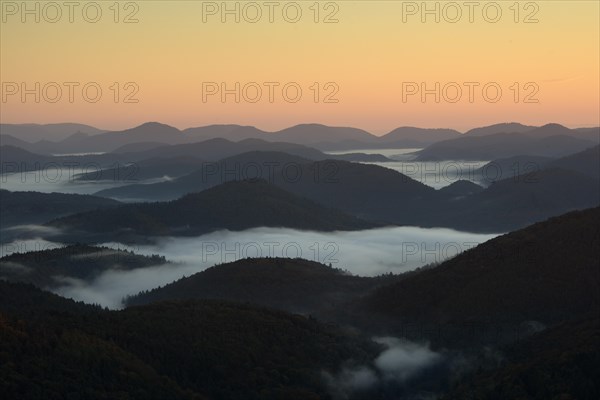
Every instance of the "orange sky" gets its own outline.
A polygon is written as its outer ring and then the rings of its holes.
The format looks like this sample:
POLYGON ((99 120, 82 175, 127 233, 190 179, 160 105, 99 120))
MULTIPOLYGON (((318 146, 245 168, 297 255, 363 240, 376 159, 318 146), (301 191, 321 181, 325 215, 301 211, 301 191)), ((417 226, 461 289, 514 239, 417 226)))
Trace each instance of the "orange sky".
POLYGON ((28 15, 20 2, 1 1, 0 68, 2 91, 0 119, 3 123, 82 122, 108 129, 121 129, 149 121, 161 121, 181 128, 219 123, 251 124, 270 131, 305 122, 359 127, 380 134, 402 125, 464 129, 508 120, 537 125, 555 121, 572 127, 600 125, 600 10, 598 1, 522 1, 476 2, 471 19, 465 2, 426 2, 429 9, 439 8, 439 23, 434 13, 422 15, 422 2, 381 1, 319 1, 273 2, 272 19, 266 2, 226 2, 229 9, 239 8, 239 22, 234 21, 237 13, 222 15, 222 2, 180 1, 120 2, 117 16, 113 1, 99 1, 100 17, 94 4, 82 2, 71 11, 59 1, 58 8, 45 2, 27 2, 28 15), (232 93, 222 101, 220 93, 206 92, 223 84, 232 90, 239 81, 239 104, 232 93), (435 100, 436 92, 421 98, 421 83, 434 90, 439 81, 439 104, 435 100), (497 102, 486 101, 482 89, 485 85, 491 101, 497 87, 503 92, 497 102), (137 103, 124 102, 127 95, 136 91, 137 103), (97 86, 103 91, 97 102, 92 102, 97 86), (302 89, 302 98, 292 103, 297 88, 302 89), (464 82, 472 82, 473 100, 469 100, 469 86, 464 82), (73 89, 72 103, 69 98, 69 84, 73 89), (87 101, 81 89, 87 84, 87 101), (408 88, 420 91, 407 96, 408 88), (288 102, 282 89, 287 84, 288 102), (123 23, 127 16, 136 23, 123 23), (31 91, 22 98, 24 88, 31 91), (496 18, 498 7, 503 15, 496 18))

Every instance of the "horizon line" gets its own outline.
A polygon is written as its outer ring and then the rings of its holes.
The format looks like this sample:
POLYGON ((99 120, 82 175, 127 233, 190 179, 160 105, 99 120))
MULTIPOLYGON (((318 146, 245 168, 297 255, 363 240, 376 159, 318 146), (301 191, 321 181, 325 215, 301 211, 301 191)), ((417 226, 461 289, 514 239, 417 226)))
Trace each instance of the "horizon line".
POLYGON ((80 122, 51 122, 47 123, 31 122, 4 122, 0 121, 0 125, 14 125, 19 126, 32 125, 36 126, 59 125, 85 125, 104 132, 119 132, 137 128, 149 124, 158 124, 167 126, 178 130, 182 132, 186 130, 219 126, 234 126, 242 128, 254 128, 266 134, 275 134, 284 130, 300 126, 311 125, 317 125, 332 128, 338 128, 355 129, 363 131, 375 137, 382 137, 398 129, 407 128, 430 130, 453 130, 461 134, 465 134, 471 130, 505 124, 517 124, 528 127, 537 128, 549 125, 559 125, 569 129, 587 129, 600 128, 600 122, 598 125, 588 124, 567 125, 556 122, 549 122, 539 125, 530 125, 515 121, 507 122, 500 122, 478 126, 465 130, 457 129, 449 127, 429 127, 405 125, 399 125, 395 128, 380 134, 376 134, 366 129, 348 125, 329 125, 317 122, 309 122, 290 125, 277 130, 265 130, 255 125, 250 125, 231 123, 216 123, 201 125, 189 126, 184 128, 158 121, 147 121, 123 128, 117 129, 107 129, 86 123, 80 122))

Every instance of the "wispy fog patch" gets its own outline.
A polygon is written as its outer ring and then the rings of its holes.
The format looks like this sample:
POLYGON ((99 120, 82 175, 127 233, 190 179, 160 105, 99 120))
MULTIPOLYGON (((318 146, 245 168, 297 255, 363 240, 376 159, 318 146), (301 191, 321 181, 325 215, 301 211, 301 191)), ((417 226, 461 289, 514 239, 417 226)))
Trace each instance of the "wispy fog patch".
POLYGON ((331 391, 335 398, 348 398, 350 394, 358 391, 362 391, 370 389, 376 385, 380 379, 377 374, 372 368, 365 366, 346 367, 335 376, 328 373, 322 373, 331 391))
POLYGON ((31 238, 33 239, 11 241, 0 245, 0 257, 4 257, 16 253, 24 253, 36 251, 49 250, 64 247, 64 244, 56 242, 49 241, 41 238, 31 238))
POLYGON ((10 227, 3 229, 8 232, 13 232, 27 234, 27 233, 31 234, 48 235, 55 235, 61 233, 61 230, 58 228, 49 226, 41 225, 30 224, 26 225, 18 225, 10 227))
POLYGON ((13 273, 18 273, 24 275, 31 273, 32 269, 22 264, 14 262, 8 261, 3 261, 0 265, 0 277, 2 277, 4 272, 6 271, 12 274, 13 273))
POLYGON ((406 394, 402 399, 414 399, 435 398, 434 394, 415 394, 406 389, 411 379, 415 379, 427 369, 443 362, 444 356, 431 350, 427 344, 419 344, 402 339, 390 337, 372 339, 378 343, 382 344, 386 347, 370 365, 356 365, 344 368, 335 375, 324 371, 322 374, 334 399, 338 400, 355 398, 358 393, 362 397, 370 391, 378 391, 393 387, 398 389, 397 395, 406 394))
POLYGON ((119 309, 123 307, 122 301, 126 296, 139 293, 140 291, 161 286, 197 272, 197 268, 192 265, 182 264, 167 264, 159 266, 154 266, 129 270, 123 270, 117 265, 103 273, 90 282, 68 277, 55 277, 58 287, 50 290, 61 296, 92 304, 96 304, 113 309, 119 309))
POLYGON ((385 379, 397 380, 401 382, 405 382, 424 368, 428 367, 440 361, 441 355, 430 350, 428 346, 420 345, 409 341, 391 337, 386 337, 382 338, 375 338, 374 341, 386 345, 387 349, 375 360, 375 364, 379 371, 381 371, 385 379))
MULTIPOLYGON (((331 265, 359 276, 373 276, 391 272, 400 273, 409 271, 424 265, 442 261, 496 236, 461 232, 449 229, 427 229, 415 227, 390 227, 363 231, 326 233, 280 228, 257 228, 238 232, 220 231, 197 237, 171 237, 159 239, 154 245, 141 245, 129 246, 119 243, 108 243, 102 244, 115 250, 127 250, 148 256, 159 254, 174 264, 131 270, 123 270, 116 265, 90 282, 61 279, 59 288, 54 291, 61 295, 90 303, 96 303, 111 308, 120 308, 124 297, 155 288, 204 270, 214 265, 249 257, 299 257, 331 265)), ((2 244, 2 257, 10 254, 61 248, 63 244, 40 239, 33 239, 2 244)), ((83 261, 87 258, 117 254, 110 251, 103 251, 99 253, 72 256, 83 261)))
POLYGON ((4 228, 0 230, 0 242, 3 246, 10 242, 39 241, 37 242, 51 240, 64 232, 61 228, 59 228, 41 225, 30 224, 26 225, 20 225, 4 228), (44 238, 46 239, 39 239, 44 238))
POLYGON ((97 180, 91 181, 76 181, 75 178, 78 174, 93 173, 99 170, 99 166, 94 163, 92 163, 84 168, 73 168, 69 166, 60 167, 52 166, 36 171, 25 171, 7 174, 2 174, 2 188, 11 191, 32 191, 46 193, 58 192, 63 193, 92 194, 100 190, 113 188, 127 184, 118 180, 102 181, 97 180))
MULTIPOLYGON (((154 245, 140 245, 126 248, 145 255, 158 254, 165 256, 169 260, 195 265, 200 271, 216 264, 229 262, 248 257, 298 257, 331 265, 337 268, 345 269, 354 274, 364 276, 373 276, 385 273, 403 273, 428 264, 441 262, 496 236, 496 234, 475 234, 440 228, 427 229, 416 227, 393 227, 351 232, 324 232, 302 231, 284 228, 266 228, 262 227, 238 232, 223 230, 197 237, 189 238, 183 237, 159 239, 154 245)), ((124 244, 114 243, 104 243, 109 247, 123 248, 124 244)))

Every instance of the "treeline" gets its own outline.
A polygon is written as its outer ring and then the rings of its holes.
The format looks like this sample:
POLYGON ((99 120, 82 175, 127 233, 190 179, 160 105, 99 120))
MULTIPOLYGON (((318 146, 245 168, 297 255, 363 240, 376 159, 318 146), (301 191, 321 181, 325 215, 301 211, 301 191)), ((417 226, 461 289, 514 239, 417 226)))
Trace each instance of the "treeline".
POLYGON ((327 399, 329 395, 321 375, 322 370, 335 373, 349 360, 363 364, 374 358, 381 349, 371 342, 352 336, 308 318, 246 305, 215 301, 170 302, 141 307, 134 307, 118 312, 108 311, 67 300, 23 284, 0 282, 0 390, 8 399, 193 399, 288 400, 327 399))

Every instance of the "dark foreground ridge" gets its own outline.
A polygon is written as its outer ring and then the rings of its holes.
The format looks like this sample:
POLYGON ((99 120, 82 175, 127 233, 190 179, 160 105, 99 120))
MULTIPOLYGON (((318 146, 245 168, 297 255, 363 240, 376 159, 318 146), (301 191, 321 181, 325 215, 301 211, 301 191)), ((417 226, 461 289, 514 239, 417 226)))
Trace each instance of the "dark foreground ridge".
POLYGON ((216 301, 170 302, 112 312, 64 299, 24 284, 12 284, 0 281, 0 388, 5 398, 25 400, 44 398, 54 400, 77 396, 88 399, 249 399, 283 399, 300 400, 329 398, 322 371, 336 372, 349 360, 359 363, 367 362, 378 353, 380 346, 303 317, 256 307, 216 301))

